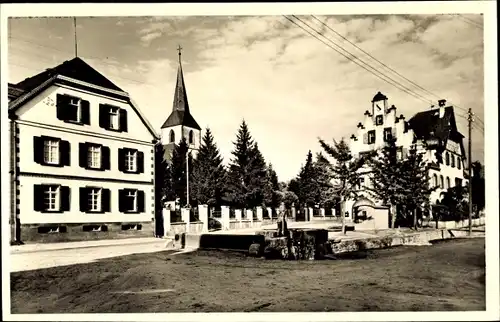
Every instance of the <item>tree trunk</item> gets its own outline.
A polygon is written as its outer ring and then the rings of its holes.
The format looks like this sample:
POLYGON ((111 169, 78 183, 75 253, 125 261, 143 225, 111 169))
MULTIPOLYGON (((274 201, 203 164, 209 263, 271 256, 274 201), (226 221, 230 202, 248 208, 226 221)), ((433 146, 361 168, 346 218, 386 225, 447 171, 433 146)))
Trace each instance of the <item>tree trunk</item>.
POLYGON ((413 225, 415 230, 417 230, 417 208, 415 207, 413 211, 413 225))
POLYGON ((392 205, 390 206, 391 216, 391 228, 393 229, 395 228, 395 224, 397 212, 397 205, 392 205))
POLYGON ((346 234, 345 227, 345 201, 343 197, 341 197, 340 204, 341 221, 342 227, 342 233, 345 234, 346 234))

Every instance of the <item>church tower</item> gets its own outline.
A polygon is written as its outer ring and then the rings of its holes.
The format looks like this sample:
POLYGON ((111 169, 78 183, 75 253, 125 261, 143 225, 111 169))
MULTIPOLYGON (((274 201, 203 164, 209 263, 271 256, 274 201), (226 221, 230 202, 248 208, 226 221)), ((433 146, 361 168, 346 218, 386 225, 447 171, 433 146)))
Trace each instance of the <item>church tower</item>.
POLYGON ((190 113, 186 89, 183 74, 181 60, 181 52, 182 48, 179 45, 178 49, 179 53, 179 62, 177 74, 177 78, 174 96, 172 112, 161 127, 161 141, 165 151, 164 157, 167 161, 171 160, 172 155, 175 145, 180 143, 181 139, 184 137, 193 156, 196 156, 200 146, 201 140, 201 128, 190 113))

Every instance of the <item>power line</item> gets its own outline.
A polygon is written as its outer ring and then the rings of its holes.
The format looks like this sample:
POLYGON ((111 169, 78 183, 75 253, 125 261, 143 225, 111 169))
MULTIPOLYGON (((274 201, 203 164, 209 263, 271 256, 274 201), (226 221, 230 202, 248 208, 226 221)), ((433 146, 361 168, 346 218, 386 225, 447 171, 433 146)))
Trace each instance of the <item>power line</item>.
MULTIPOLYGON (((361 48, 341 34, 335 30, 315 16, 311 15, 315 20, 319 22, 340 37, 371 58, 401 78, 407 81, 421 90, 439 99, 442 98, 441 97, 412 81, 395 70, 382 62, 366 51, 361 48)), ((461 107, 451 101, 450 101, 455 107, 464 111, 467 112, 467 109, 461 107)))
POLYGON ((300 21, 311 29, 313 30, 324 38, 328 40, 336 46, 347 52, 355 58, 353 59, 330 45, 310 32, 294 21, 286 16, 284 16, 285 18, 312 36, 340 54, 346 58, 372 74, 386 82, 404 92, 426 103, 431 103, 431 100, 426 100, 409 89, 388 77, 385 74, 381 73, 358 57, 350 53, 337 44, 326 37, 306 23, 292 14, 292 16, 296 19, 300 21), (355 59, 359 60, 363 64, 371 68, 373 70, 370 70, 363 66, 358 62, 355 59), (383 76, 381 76, 375 72, 379 73, 383 76))

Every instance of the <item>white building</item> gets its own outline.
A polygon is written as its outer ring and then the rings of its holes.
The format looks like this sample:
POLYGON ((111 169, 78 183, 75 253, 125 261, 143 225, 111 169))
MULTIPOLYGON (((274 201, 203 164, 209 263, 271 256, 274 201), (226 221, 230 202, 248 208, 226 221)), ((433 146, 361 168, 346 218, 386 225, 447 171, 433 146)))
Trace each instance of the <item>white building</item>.
MULTIPOLYGON (((441 192, 456 185, 465 185, 464 176, 465 151, 463 144, 463 136, 457 129, 453 106, 446 106, 446 100, 440 100, 438 108, 435 108, 415 114, 408 122, 403 115, 397 116, 397 108, 393 105, 389 105, 387 96, 379 92, 374 97, 371 103, 371 109, 364 112, 364 120, 358 124, 356 133, 352 135, 349 142, 352 153, 356 156, 361 153, 381 149, 390 137, 394 137, 399 150, 399 157, 405 157, 412 145, 416 145, 417 149, 424 154, 424 160, 432 165, 429 173, 431 180, 430 184, 439 188, 431 194, 431 205, 440 199, 441 192)), ((361 184, 362 189, 370 184, 369 168, 362 169, 366 174, 363 178, 361 184)), ((349 201, 346 207, 352 217, 351 211, 354 201, 349 201)), ((368 200, 374 205, 381 205, 378 200, 368 200)), ((368 193, 361 193, 367 199, 372 199, 368 193)))
POLYGON ((125 92, 79 58, 75 58, 15 84, 9 84, 9 110, 11 142, 11 159, 12 197, 11 210, 12 239, 19 241, 88 239, 90 234, 96 238, 118 235, 144 235, 153 236, 154 200, 154 147, 158 138, 150 124, 125 92))

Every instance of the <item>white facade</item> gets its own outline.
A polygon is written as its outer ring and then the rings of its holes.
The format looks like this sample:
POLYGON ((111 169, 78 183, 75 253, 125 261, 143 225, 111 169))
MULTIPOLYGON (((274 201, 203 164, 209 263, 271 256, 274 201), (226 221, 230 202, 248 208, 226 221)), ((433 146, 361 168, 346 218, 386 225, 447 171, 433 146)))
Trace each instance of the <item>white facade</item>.
MULTIPOLYGON (((417 138, 414 131, 405 119, 403 115, 397 116, 395 105, 389 106, 387 98, 383 95, 379 93, 373 98, 371 110, 365 111, 364 120, 358 124, 357 131, 351 137, 349 143, 352 154, 356 156, 364 152, 379 150, 385 145, 385 137, 390 133, 396 140, 396 146, 399 148, 398 157, 404 157, 408 152, 412 145, 416 146, 418 152, 424 153, 424 161, 434 165, 429 171, 430 180, 429 185, 436 185, 440 188, 433 192, 430 197, 431 203, 434 203, 441 198, 441 193, 447 189, 453 187, 458 183, 463 186, 467 183, 464 180, 464 158, 459 142, 455 142, 448 138, 446 149, 442 153, 442 164, 437 160, 435 148, 430 149, 426 148, 423 141, 417 138), (441 176, 443 179, 443 186, 441 186, 441 176)), ((367 193, 363 193, 363 187, 370 186, 370 169, 366 166, 362 171, 366 173, 361 184, 361 194, 371 199, 371 196, 367 193)), ((444 116, 444 105, 434 111, 439 114, 439 118, 444 116)), ((348 205, 353 204, 355 201, 348 201, 348 205)), ((376 204, 380 205, 380 201, 374 200, 376 204)))
POLYGON ((196 157, 202 140, 201 135, 201 131, 197 129, 182 125, 175 125, 175 126, 163 128, 161 130, 161 143, 165 146, 171 146, 169 153, 173 152, 173 145, 179 143, 184 137, 191 153, 193 157, 196 157))
MULTIPOLYGON (((14 129, 15 155, 15 199, 13 212, 17 212, 20 225, 123 223, 152 222, 155 216, 154 197, 154 154, 155 136, 124 93, 123 98, 115 98, 121 95, 106 95, 106 90, 100 89, 100 94, 93 90, 94 85, 73 80, 77 86, 71 86, 71 80, 66 79, 65 85, 56 81, 16 108, 11 121, 14 129), (76 114, 69 113, 75 105, 76 114), (82 122, 72 122, 73 118, 77 118, 82 122)), ((9 102, 15 104, 17 100, 9 102)))

